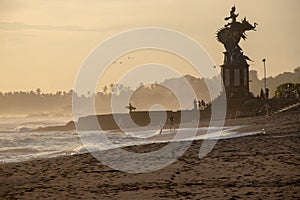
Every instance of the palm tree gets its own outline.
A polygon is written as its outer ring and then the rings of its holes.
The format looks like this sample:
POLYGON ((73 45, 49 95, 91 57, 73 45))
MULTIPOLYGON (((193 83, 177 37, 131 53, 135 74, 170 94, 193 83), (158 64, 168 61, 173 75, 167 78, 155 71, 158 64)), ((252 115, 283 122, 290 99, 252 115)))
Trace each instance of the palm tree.
POLYGON ((106 85, 103 87, 103 93, 106 94, 107 94, 108 88, 106 85))
POLYGON ((41 94, 41 89, 39 88, 36 89, 36 93, 39 97, 41 94))

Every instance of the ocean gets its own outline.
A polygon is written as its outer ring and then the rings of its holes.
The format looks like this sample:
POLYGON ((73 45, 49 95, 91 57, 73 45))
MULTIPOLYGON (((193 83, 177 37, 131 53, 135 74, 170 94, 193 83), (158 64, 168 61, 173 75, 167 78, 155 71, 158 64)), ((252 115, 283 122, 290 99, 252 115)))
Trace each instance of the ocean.
MULTIPOLYGON (((96 151, 128 146, 155 143, 168 142, 173 138, 174 132, 167 129, 163 130, 160 136, 159 134, 159 130, 153 130, 145 131, 133 130, 127 133, 126 134, 120 131, 109 131, 104 134, 109 136, 110 141, 109 144, 99 142, 99 134, 92 131, 83 133, 79 136, 76 131, 70 131, 64 132, 60 131, 50 132, 32 132, 35 128, 40 127, 64 125, 72 119, 62 118, 39 118, 17 117, 0 117, 0 164, 15 162, 20 162, 35 159, 46 158, 71 155, 85 153, 89 151, 96 151), (82 139, 85 141, 83 146, 82 139), (158 138, 154 135, 159 135, 158 138)), ((212 132, 210 135, 205 135, 208 128, 197 128, 197 136, 193 137, 183 137, 176 140, 179 141, 209 139, 215 140, 218 139, 225 139, 250 135, 257 134, 260 132, 240 133, 234 131, 237 127, 224 127, 221 136, 218 132, 219 128, 211 128, 212 132)), ((187 135, 196 130, 190 128, 183 128, 179 130, 187 135)))

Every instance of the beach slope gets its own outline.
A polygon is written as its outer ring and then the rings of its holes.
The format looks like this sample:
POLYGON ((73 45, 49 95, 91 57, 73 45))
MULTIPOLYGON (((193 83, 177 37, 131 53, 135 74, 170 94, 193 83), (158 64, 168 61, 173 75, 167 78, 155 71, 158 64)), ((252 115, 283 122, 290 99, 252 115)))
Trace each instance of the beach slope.
MULTIPOLYGON (((0 198, 5 199, 23 198, 28 199, 45 198, 56 199, 169 199, 300 199, 300 128, 299 111, 291 112, 274 114, 268 117, 257 117, 234 119, 227 120, 226 125, 248 125, 239 131, 259 131, 264 129, 265 133, 249 136, 229 139, 219 140, 212 151, 204 159, 199 159, 198 154, 203 141, 194 141, 190 148, 175 162, 165 168, 150 173, 132 174, 122 172, 109 168, 98 161, 89 154, 84 154, 15 163, 4 164, 0 165, 0 198)), ((166 144, 151 144, 125 148, 129 151, 139 152, 145 152, 158 149, 166 144)), ((106 153, 113 155, 113 149, 106 153)))

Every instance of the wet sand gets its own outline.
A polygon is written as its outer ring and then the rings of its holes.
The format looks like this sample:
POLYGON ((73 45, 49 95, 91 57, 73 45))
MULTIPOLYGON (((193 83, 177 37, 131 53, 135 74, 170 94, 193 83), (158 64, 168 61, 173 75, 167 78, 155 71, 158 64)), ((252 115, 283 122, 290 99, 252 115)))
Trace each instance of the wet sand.
MULTIPOLYGON (((262 116, 227 120, 225 125, 249 125, 240 129, 239 132, 260 131, 265 130, 266 134, 261 134, 218 141, 213 150, 201 160, 198 155, 202 141, 194 141, 190 148, 174 163, 160 170, 148 173, 136 174, 130 174, 112 169, 100 163, 89 154, 85 154, 47 159, 0 165, 0 199, 34 199, 38 198, 61 199, 300 199, 300 125, 299 112, 278 113, 268 117, 262 116)), ((166 144, 151 144, 141 146, 129 147, 125 149, 136 152, 149 152, 160 148, 166 144)), ((114 149, 106 153, 113 155, 114 149)))

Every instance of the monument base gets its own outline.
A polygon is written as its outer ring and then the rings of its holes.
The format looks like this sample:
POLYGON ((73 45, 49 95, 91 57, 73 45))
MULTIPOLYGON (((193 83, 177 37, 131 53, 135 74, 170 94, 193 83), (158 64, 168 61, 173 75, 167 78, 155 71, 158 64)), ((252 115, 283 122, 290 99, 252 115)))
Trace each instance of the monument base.
POLYGON ((225 89, 226 91, 226 95, 228 99, 233 98, 246 98, 250 96, 249 87, 249 65, 247 64, 225 64, 221 66, 221 71, 225 89))

